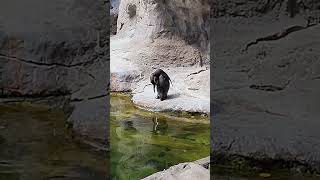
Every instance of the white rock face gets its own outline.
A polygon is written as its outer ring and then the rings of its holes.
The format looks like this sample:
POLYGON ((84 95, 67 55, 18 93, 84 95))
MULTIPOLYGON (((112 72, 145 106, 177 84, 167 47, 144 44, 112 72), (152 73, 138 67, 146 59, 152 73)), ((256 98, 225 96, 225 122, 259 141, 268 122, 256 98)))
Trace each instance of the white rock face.
POLYGON ((119 17, 117 26, 118 28, 118 34, 127 37, 133 37, 141 39, 150 38, 154 39, 160 36, 165 37, 173 37, 182 39, 188 42, 188 44, 197 44, 204 49, 208 48, 208 39, 209 24, 208 20, 210 7, 208 1, 198 0, 173 0, 169 1, 143 0, 122 0, 119 9, 119 17))

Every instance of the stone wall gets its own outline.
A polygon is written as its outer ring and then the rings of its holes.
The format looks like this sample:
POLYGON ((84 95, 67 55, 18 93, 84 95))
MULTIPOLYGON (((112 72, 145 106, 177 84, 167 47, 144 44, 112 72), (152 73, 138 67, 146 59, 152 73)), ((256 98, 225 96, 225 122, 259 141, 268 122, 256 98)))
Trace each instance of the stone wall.
POLYGON ((0 97, 5 98, 27 97, 32 98, 43 98, 59 96, 63 96, 71 105, 73 109, 68 120, 73 123, 75 129, 78 133, 103 140, 107 140, 107 119, 108 111, 107 104, 108 100, 107 95, 107 91, 109 79, 109 44, 108 9, 105 3, 110 3, 101 1, 73 0, 69 1, 57 0, 48 1, 36 0, 25 1, 13 0, 3 0, 0 4, 1 17, 0 18, 0 97))
POLYGON ((319 3, 315 1, 296 1, 293 16, 290 12, 291 2, 285 1, 239 1, 218 1, 215 8, 212 8, 211 30, 211 61, 213 61, 211 95, 212 113, 212 123, 211 134, 213 157, 217 154, 232 155, 237 155, 259 159, 268 158, 290 161, 297 161, 304 164, 312 165, 320 170, 320 135, 317 130, 320 126, 318 106, 320 106, 319 97, 320 87, 318 82, 320 74, 319 51, 320 46, 319 3))

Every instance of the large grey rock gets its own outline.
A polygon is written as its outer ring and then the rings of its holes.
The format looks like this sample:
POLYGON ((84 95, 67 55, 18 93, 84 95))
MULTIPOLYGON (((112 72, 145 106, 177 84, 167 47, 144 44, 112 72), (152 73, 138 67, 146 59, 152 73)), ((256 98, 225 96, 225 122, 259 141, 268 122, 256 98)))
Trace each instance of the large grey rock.
MULTIPOLYGON (((311 165, 320 165, 320 135, 318 131, 320 113, 318 109, 320 105, 319 100, 320 84, 318 83, 320 74, 319 50, 320 46, 320 25, 307 26, 306 13, 302 10, 292 18, 285 14, 278 16, 269 11, 258 15, 250 15, 246 14, 242 17, 229 17, 229 11, 211 20, 212 30, 211 34, 213 45, 211 50, 214 67, 212 75, 213 81, 211 95, 213 125, 211 131, 211 142, 215 153, 232 154, 256 158, 267 158, 282 159, 290 161, 297 161, 311 165), (286 34, 287 29, 296 30, 286 34)), ((219 4, 226 9, 231 4, 229 0, 227 4, 219 4)), ((285 13, 284 3, 281 7, 274 7, 274 11, 282 8, 285 13)), ((318 19, 320 16, 311 16, 318 19)), ((242 13, 246 13, 244 7, 242 13)), ((315 12, 309 12, 309 16, 315 12)), ((308 24, 317 23, 314 21, 308 24)))
POLYGON ((67 99, 71 99, 74 110, 69 118, 74 124, 78 133, 83 134, 87 134, 87 129, 100 129, 99 138, 106 140, 108 135, 107 130, 107 103, 96 102, 99 108, 89 108, 95 106, 96 98, 100 98, 103 102, 107 93, 109 78, 109 50, 108 43, 109 39, 108 16, 108 10, 103 1, 72 0, 70 1, 54 0, 50 1, 34 0, 27 1, 9 0, 5 0, 0 3, 1 18, 0 22, 0 95, 4 97, 45 97, 63 95, 67 99), (86 122, 87 127, 82 126, 79 122, 86 122), (105 113, 100 109, 105 108, 105 113), (81 110, 86 108, 86 112, 81 110))
POLYGON ((132 0, 134 1, 122 0, 120 3, 117 24, 117 36, 120 38, 129 38, 135 40, 133 45, 139 47, 136 45, 142 42, 148 43, 144 47, 139 59, 143 62, 139 64, 151 66, 158 63, 160 60, 164 62, 160 64, 170 64, 176 66, 187 66, 197 64, 200 60, 202 64, 209 64, 209 60, 208 56, 209 52, 209 20, 209 15, 210 9, 208 1, 196 0, 197 1, 189 0, 160 1, 132 0))
POLYGON ((122 0, 119 7, 118 32, 119 35, 132 36, 144 38, 156 38, 160 36, 167 37, 176 37, 184 39, 189 44, 197 44, 204 49, 208 48, 209 12, 210 8, 208 0, 184 0, 162 1, 157 1, 153 0, 149 1, 143 0, 122 0))
POLYGON ((156 173, 145 178, 142 180, 209 180, 210 178, 210 172, 208 168, 209 167, 210 159, 211 158, 207 157, 194 162, 185 163, 181 163, 177 165, 173 166, 166 170, 156 173))

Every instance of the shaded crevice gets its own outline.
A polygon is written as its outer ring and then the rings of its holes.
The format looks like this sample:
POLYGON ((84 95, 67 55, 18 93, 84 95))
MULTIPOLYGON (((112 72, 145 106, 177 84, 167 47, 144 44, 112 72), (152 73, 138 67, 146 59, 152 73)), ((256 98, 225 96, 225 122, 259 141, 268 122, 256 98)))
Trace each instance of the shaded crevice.
POLYGON ((148 86, 153 85, 150 83, 148 84, 147 84, 143 87, 141 91, 135 92, 135 94, 141 93, 144 92, 145 88, 148 86))
POLYGON ((97 96, 85 98, 75 98, 70 100, 70 102, 79 102, 87 100, 92 100, 106 97, 110 94, 108 93, 109 94, 105 94, 97 96))
POLYGON ((214 92, 220 91, 224 90, 222 91, 227 90, 238 90, 244 88, 248 87, 247 86, 246 84, 245 86, 241 86, 235 87, 237 86, 232 86, 221 88, 211 90, 214 92))
POLYGON ((293 26, 286 29, 280 32, 270 35, 269 35, 265 37, 259 38, 252 42, 250 42, 248 43, 243 51, 247 51, 251 46, 256 45, 260 42, 269 41, 273 41, 281 39, 285 37, 294 32, 295 32, 299 31, 304 30, 313 26, 318 25, 316 24, 309 24, 306 26, 293 26))
POLYGON ((234 72, 248 73, 251 71, 251 68, 247 68, 249 69, 241 69, 237 71, 234 72))
POLYGON ((277 65, 278 68, 284 68, 290 65, 292 63, 290 62, 285 62, 287 63, 277 65))
POLYGON ((258 90, 269 91, 280 91, 284 89, 283 87, 280 87, 272 85, 253 85, 249 86, 249 88, 258 90))
POLYGON ((265 113, 276 116, 286 117, 290 117, 288 115, 274 112, 272 112, 268 110, 266 110, 265 113))
POLYGON ((192 75, 198 74, 202 72, 207 70, 208 69, 203 69, 196 72, 192 73, 191 73, 188 75, 186 76, 188 77, 192 75))
POLYGON ((46 67, 59 66, 69 68, 80 66, 84 66, 88 64, 93 62, 93 60, 89 61, 82 62, 68 65, 67 64, 59 63, 48 63, 38 62, 31 60, 26 59, 13 56, 11 56, 0 53, 0 57, 7 58, 20 61, 25 63, 30 64, 37 66, 48 66, 46 67))
POLYGON ((288 80, 286 84, 284 86, 280 87, 281 86, 267 85, 250 85, 249 88, 257 90, 267 91, 271 91, 271 92, 284 90, 289 84, 290 84, 291 80, 292 79, 288 80))
POLYGON ((45 94, 46 93, 41 94, 43 93, 33 94, 21 94, 14 92, 9 93, 11 94, 0 94, 0 98, 46 98, 55 97, 68 96, 72 94, 73 93, 65 92, 56 92, 45 94))
POLYGON ((254 172, 261 173, 261 169, 267 169, 271 171, 277 171, 282 170, 290 172, 294 174, 309 173, 319 173, 319 169, 317 169, 318 163, 314 166, 311 165, 302 160, 298 160, 298 158, 294 156, 289 160, 285 159, 268 157, 268 155, 259 153, 255 156, 254 154, 247 156, 231 153, 223 152, 215 150, 211 154, 211 160, 210 162, 213 173, 219 170, 218 172, 221 173, 221 166, 225 172, 230 173, 230 169, 233 169, 237 171, 241 170, 242 172, 245 171, 252 173, 254 172))
POLYGON ((105 94, 101 95, 92 97, 89 97, 88 100, 96 99, 105 97, 109 95, 110 94, 105 94))
POLYGON ((226 151, 230 151, 232 147, 235 142, 234 138, 232 141, 226 149, 226 151))
POLYGON ((320 80, 320 76, 318 76, 313 78, 311 79, 313 80, 320 80))

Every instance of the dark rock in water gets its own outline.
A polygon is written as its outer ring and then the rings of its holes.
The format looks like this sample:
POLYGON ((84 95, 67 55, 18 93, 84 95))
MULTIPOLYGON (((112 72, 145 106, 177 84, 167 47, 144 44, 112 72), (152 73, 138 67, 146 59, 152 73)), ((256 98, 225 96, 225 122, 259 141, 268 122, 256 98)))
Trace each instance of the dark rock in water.
POLYGON ((119 122, 121 122, 121 126, 122 125, 125 127, 132 127, 133 125, 133 124, 132 120, 123 120, 119 122))
POLYGON ((121 126, 123 126, 125 130, 131 130, 136 131, 136 127, 135 129, 134 124, 132 120, 130 119, 124 119, 126 120, 121 120, 120 122, 121 126))
POLYGON ((164 152, 160 152, 158 156, 159 157, 163 157, 167 154, 164 152))

